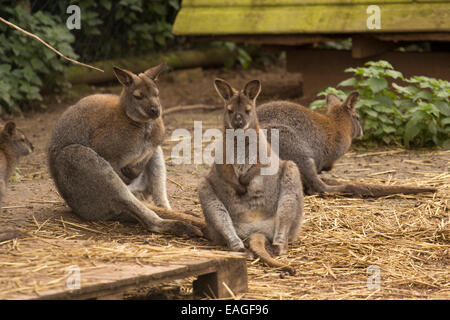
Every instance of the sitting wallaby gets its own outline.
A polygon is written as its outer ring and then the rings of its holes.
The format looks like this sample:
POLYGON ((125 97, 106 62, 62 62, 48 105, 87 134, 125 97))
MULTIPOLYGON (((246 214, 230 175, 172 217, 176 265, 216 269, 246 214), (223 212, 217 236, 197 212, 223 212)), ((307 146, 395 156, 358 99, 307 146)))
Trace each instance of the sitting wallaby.
POLYGON ((0 208, 1 208, 3 197, 6 193, 6 189, 9 178, 15 169, 18 161, 20 157, 28 155, 33 152, 34 149, 31 143, 19 129, 17 129, 15 123, 9 120, 4 126, 0 134, 0 208))
POLYGON ((123 87, 120 96, 105 94, 97 94, 86 97, 66 110, 56 124, 48 148, 48 157, 50 172, 61 195, 77 215, 88 220, 137 220, 150 231, 190 235, 201 235, 200 230, 186 221, 163 219, 137 199, 134 194, 140 192, 151 194, 156 205, 170 210, 166 192, 166 174, 165 163, 161 146, 165 131, 162 116, 162 111, 156 79, 166 65, 162 64, 137 75, 129 71, 114 67, 114 73, 123 87), (141 168, 141 172, 135 178, 133 168, 141 168))
POLYGON ((362 197, 366 196, 377 197, 398 193, 411 194, 423 192, 436 192, 435 188, 420 188, 404 186, 388 186, 357 184, 340 184, 334 181, 328 184, 317 175, 323 171, 329 171, 337 160, 349 150, 353 139, 363 134, 359 116, 354 107, 359 98, 358 92, 353 92, 343 101, 333 94, 329 94, 326 99, 328 109, 327 114, 320 114, 298 104, 285 101, 276 101, 263 104, 257 110, 258 117, 262 128, 266 128, 270 134, 270 129, 278 129, 280 142, 279 147, 279 155, 281 159, 294 161, 300 169, 305 194, 310 195, 317 193, 330 193, 335 192, 346 193, 362 197))
MULTIPOLYGON (((245 160, 243 164, 228 164, 223 161, 215 161, 207 177, 202 180, 199 186, 199 197, 207 225, 206 234, 209 239, 218 244, 225 244, 233 251, 246 251, 243 240, 247 240, 250 251, 270 266, 274 266, 293 274, 294 270, 288 266, 272 258, 266 250, 266 242, 270 241, 273 254, 278 255, 286 252, 289 241, 293 241, 300 230, 303 217, 303 195, 300 175, 297 166, 291 161, 281 161, 273 151, 269 153, 269 164, 278 163, 275 174, 262 175, 260 169, 268 164, 252 161, 249 150, 250 138, 245 143, 245 160)), ((242 91, 238 91, 233 88, 224 80, 216 79, 214 84, 219 95, 223 98, 225 107, 223 133, 230 129, 246 134, 251 130, 255 130, 258 141, 258 148, 265 148, 270 151, 270 146, 264 134, 259 132, 259 126, 255 107, 256 99, 261 90, 261 84, 257 79, 247 83, 242 91)), ((227 159, 227 152, 231 152, 225 142, 225 135, 223 141, 223 159, 227 159)), ((233 156, 236 156, 236 145, 233 143, 233 156)))

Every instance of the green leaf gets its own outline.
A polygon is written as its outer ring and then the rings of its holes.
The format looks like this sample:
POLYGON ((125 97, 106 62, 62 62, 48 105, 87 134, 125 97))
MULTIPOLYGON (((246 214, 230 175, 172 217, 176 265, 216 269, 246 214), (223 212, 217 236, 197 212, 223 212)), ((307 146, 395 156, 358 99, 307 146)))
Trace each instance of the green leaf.
POLYGON ((340 87, 345 86, 349 86, 353 87, 357 84, 357 80, 355 78, 351 77, 351 78, 345 80, 341 82, 336 86, 340 87))
POLYGON ((421 130, 417 123, 418 122, 413 119, 412 119, 406 124, 405 129, 404 137, 405 143, 408 147, 409 146, 409 142, 417 136, 421 130))
POLYGON ((415 94, 414 98, 415 100, 420 99, 430 100, 432 99, 432 95, 429 91, 425 90, 422 90, 415 94))
POLYGON ((377 118, 378 117, 378 113, 376 111, 370 110, 364 110, 365 113, 370 116, 374 118, 377 118))
POLYGON ((388 82, 383 78, 370 78, 369 80, 368 78, 367 84, 375 94, 383 90, 388 87, 388 82))
POLYGON ((391 126, 385 125, 382 126, 384 132, 388 134, 393 133, 397 131, 397 129, 391 126))
POLYGON ((388 107, 383 105, 378 105, 374 106, 374 109, 378 112, 391 114, 394 113, 394 109, 392 107, 388 107))
POLYGON ((439 109, 440 113, 448 117, 450 116, 450 104, 446 102, 442 101, 439 101, 434 103, 434 105, 439 109))

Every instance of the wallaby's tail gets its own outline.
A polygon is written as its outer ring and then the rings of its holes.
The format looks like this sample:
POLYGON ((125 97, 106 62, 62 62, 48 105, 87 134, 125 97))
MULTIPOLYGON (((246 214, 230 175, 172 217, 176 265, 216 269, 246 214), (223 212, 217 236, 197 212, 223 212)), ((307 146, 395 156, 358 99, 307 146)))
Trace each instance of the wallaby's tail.
POLYGON ((435 188, 426 188, 403 186, 394 186, 372 185, 367 185, 363 184, 359 185, 355 184, 349 184, 345 186, 346 191, 360 197, 381 197, 390 195, 395 194, 415 194, 429 192, 435 192, 438 190, 435 188))
POLYGON ((415 194, 429 192, 435 193, 437 189, 432 187, 424 188, 420 187, 400 186, 373 185, 367 184, 343 184, 335 180, 322 179, 326 184, 330 185, 332 190, 336 192, 347 193, 355 196, 362 197, 381 197, 390 195, 395 194, 415 194))
POLYGON ((265 235, 259 233, 255 233, 249 236, 249 249, 256 255, 266 264, 271 267, 279 268, 279 269, 287 272, 291 275, 295 275, 295 271, 293 268, 286 265, 276 260, 270 256, 265 247, 266 239, 265 235))

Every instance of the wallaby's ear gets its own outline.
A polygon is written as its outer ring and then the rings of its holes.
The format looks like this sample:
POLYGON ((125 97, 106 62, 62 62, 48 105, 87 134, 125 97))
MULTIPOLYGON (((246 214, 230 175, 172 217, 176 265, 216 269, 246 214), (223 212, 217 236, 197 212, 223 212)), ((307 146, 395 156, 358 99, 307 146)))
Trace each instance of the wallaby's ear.
POLYGON ((354 92, 350 93, 344 102, 344 105, 349 109, 353 109, 355 105, 359 99, 360 96, 358 92, 354 92))
POLYGON ((214 82, 214 85, 216 90, 221 97, 226 101, 227 101, 233 96, 236 91, 236 90, 231 87, 226 81, 222 79, 216 78, 214 82))
POLYGON ((257 98, 261 91, 261 82, 258 80, 252 80, 245 85, 243 92, 246 96, 252 100, 254 100, 257 98))
POLYGON ((3 133, 4 133, 9 136, 15 135, 14 134, 16 129, 16 124, 14 122, 10 121, 8 121, 5 125, 3 129, 3 133))
POLYGON ((340 105, 342 102, 338 96, 330 93, 326 97, 326 103, 328 107, 335 105, 340 105))
POLYGON ((114 66, 113 69, 115 75, 121 84, 127 87, 133 84, 134 80, 133 79, 134 74, 131 72, 127 70, 119 68, 114 66))
POLYGON ((166 67, 166 63, 164 62, 162 62, 162 63, 145 71, 144 73, 145 75, 153 80, 157 80, 159 75, 166 67))

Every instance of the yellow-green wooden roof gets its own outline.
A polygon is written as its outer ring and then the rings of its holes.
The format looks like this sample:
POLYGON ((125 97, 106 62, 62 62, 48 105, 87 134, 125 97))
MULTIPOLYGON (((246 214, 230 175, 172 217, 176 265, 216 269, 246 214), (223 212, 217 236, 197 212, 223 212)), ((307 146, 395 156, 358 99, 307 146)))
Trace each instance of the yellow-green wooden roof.
POLYGON ((177 35, 228 35, 251 34, 303 34, 326 33, 393 32, 450 32, 450 1, 446 0, 227 0, 183 0, 181 9, 177 16, 172 32, 177 35), (368 30, 366 22, 369 16, 366 11, 369 5, 378 5, 381 10, 381 30, 368 30))

